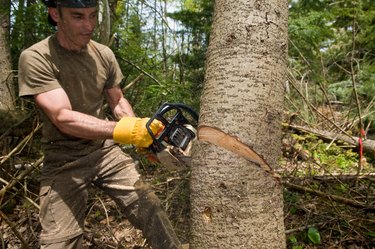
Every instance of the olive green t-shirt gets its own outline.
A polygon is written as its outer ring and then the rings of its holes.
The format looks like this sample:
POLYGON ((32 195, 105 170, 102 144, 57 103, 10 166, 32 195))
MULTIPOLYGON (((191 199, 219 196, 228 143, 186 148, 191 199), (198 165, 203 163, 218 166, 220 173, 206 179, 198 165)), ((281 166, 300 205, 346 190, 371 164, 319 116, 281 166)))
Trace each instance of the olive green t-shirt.
MULTIPOLYGON (((57 37, 53 35, 39 42, 22 52, 19 61, 19 96, 30 96, 45 92, 62 87, 68 95, 73 110, 104 119, 103 105, 104 101, 104 89, 112 88, 121 82, 123 76, 112 50, 108 47, 94 41, 90 41, 86 50, 79 52, 73 52, 65 49, 59 45, 57 37)), ((41 111, 41 118, 43 122, 43 136, 42 143, 46 158, 45 161, 53 163, 58 161, 60 163, 71 161, 88 154, 102 146, 103 141, 95 140, 88 140, 70 136, 60 132, 54 124, 41 111)))

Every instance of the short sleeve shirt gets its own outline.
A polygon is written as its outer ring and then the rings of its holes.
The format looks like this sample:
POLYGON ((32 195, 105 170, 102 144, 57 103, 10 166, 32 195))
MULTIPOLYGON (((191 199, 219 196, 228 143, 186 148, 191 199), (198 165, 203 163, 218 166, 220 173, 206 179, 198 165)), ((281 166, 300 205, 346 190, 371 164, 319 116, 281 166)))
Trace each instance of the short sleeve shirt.
MULTIPOLYGON (((34 95, 59 88, 63 88, 68 96, 73 110, 104 119, 103 102, 104 104, 104 90, 111 88, 119 84, 123 78, 123 75, 114 54, 110 48, 94 41, 90 41, 85 50, 80 52, 75 52, 67 50, 59 45, 56 35, 53 35, 39 42, 22 52, 19 61, 19 96, 26 96, 34 95)), ((42 142, 46 158, 51 154, 62 153, 66 154, 66 160, 68 161, 87 154, 101 146, 103 141, 88 140, 74 137, 61 133, 42 112, 41 118, 44 123, 43 128, 43 138, 42 142)))

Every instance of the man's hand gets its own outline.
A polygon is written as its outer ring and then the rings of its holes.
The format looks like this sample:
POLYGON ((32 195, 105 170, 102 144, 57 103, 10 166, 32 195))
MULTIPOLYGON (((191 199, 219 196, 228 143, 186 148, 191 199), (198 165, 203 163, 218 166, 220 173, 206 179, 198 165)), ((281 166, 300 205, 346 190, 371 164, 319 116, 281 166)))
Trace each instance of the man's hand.
MULTIPOLYGON (((133 144, 137 147, 142 148, 146 148, 150 146, 153 141, 146 127, 146 124, 149 120, 149 118, 124 117, 123 117, 117 124, 114 129, 113 136, 114 141, 123 144, 133 144)), ((154 120, 150 126, 151 131, 152 129, 153 134, 157 134, 164 129, 163 125, 159 120, 154 120)))

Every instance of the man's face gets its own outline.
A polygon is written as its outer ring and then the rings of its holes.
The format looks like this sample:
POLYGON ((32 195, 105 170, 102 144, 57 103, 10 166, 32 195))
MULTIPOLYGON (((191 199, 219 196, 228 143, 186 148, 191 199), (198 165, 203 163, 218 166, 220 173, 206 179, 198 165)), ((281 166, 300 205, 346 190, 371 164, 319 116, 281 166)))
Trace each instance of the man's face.
POLYGON ((51 9, 51 11, 56 11, 55 16, 57 17, 58 37, 61 45, 66 48, 72 50, 80 50, 86 47, 92 37, 92 35, 96 26, 97 18, 97 8, 94 7, 90 8, 67 8, 51 9))

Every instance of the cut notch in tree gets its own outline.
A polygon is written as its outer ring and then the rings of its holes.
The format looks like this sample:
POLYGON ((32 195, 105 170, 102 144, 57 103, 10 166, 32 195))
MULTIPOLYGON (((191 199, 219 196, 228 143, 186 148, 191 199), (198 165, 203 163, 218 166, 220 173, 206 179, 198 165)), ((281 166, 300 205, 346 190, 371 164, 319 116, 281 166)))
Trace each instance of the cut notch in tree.
POLYGON ((217 146, 221 147, 238 155, 256 164, 266 172, 273 176, 273 177, 279 181, 280 177, 263 158, 248 145, 244 143, 238 138, 234 136, 228 134, 217 128, 203 125, 198 127, 198 140, 203 141, 209 142, 217 146))

